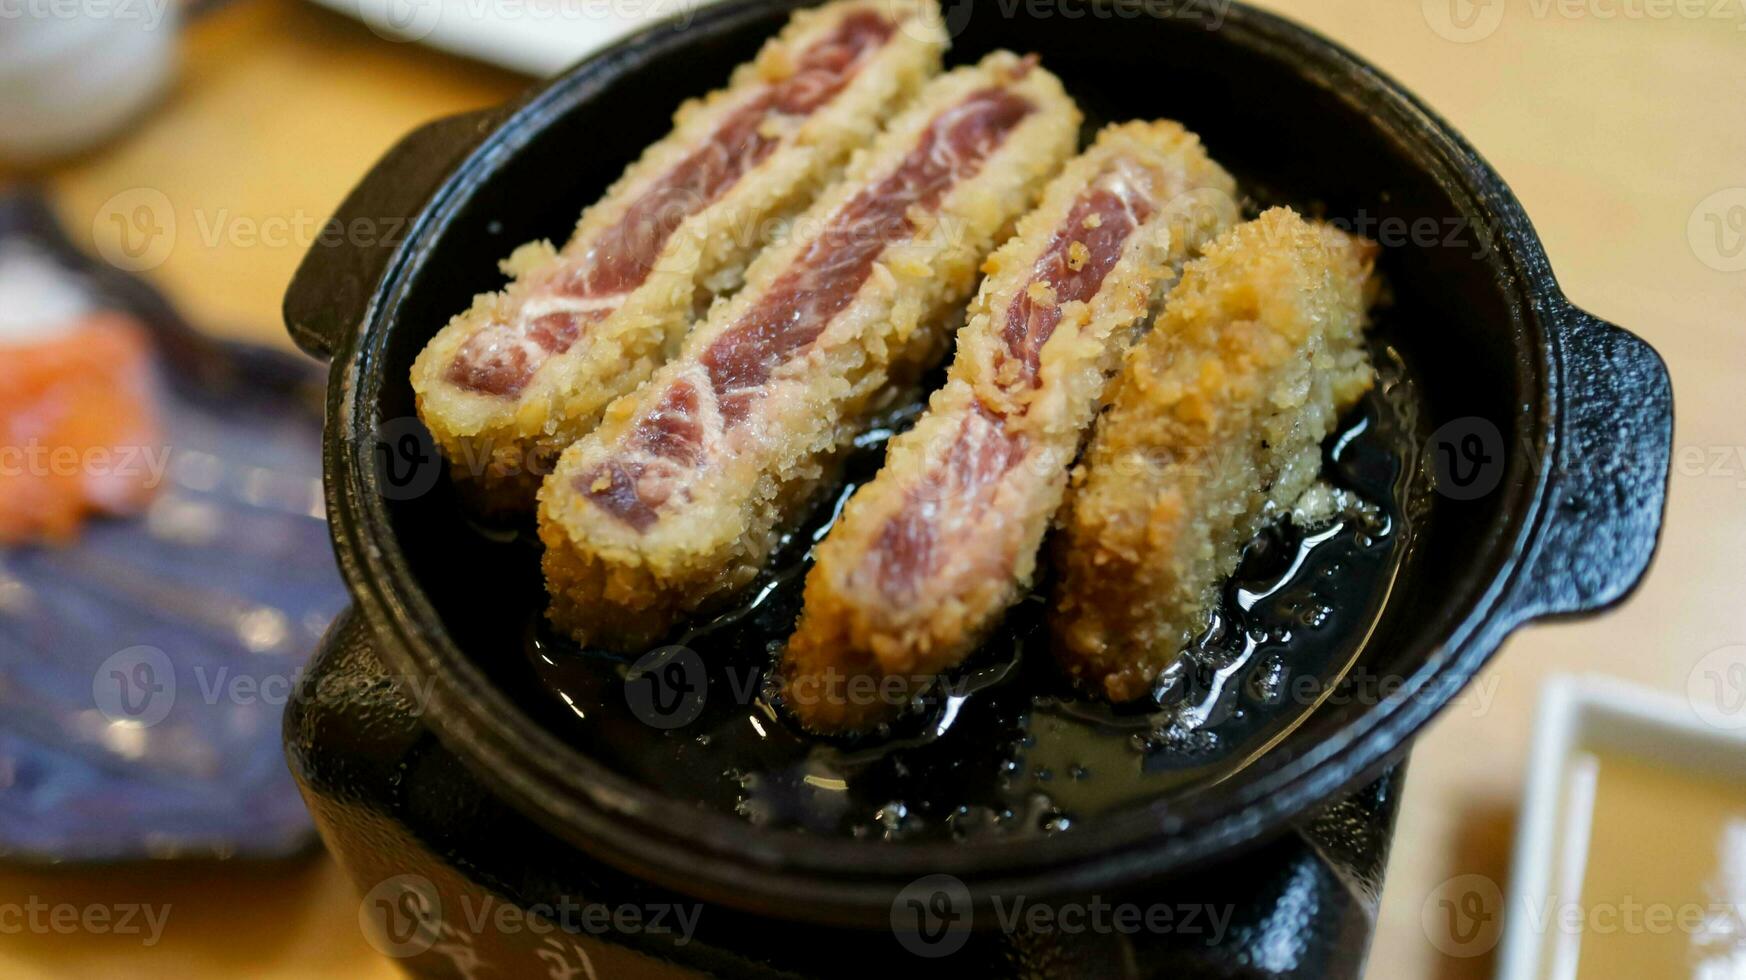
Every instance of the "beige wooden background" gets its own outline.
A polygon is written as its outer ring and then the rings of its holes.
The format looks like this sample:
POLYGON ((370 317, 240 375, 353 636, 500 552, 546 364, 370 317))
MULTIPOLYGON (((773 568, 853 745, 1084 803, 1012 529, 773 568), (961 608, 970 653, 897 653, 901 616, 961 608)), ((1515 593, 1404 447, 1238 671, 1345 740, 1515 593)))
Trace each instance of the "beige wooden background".
MULTIPOLYGON (((1679 693, 1705 653, 1746 639, 1746 270, 1746 140, 1746 0, 1278 0, 1265 1, 1353 48, 1404 82, 1465 133, 1513 185, 1540 231, 1560 279, 1575 303, 1647 336, 1670 362, 1679 404, 1679 447, 1665 538, 1651 577, 1627 607, 1594 622, 1533 628, 1516 637, 1465 699, 1435 724, 1415 751, 1369 973, 1377 979, 1488 976, 1492 965, 1481 941, 1447 956, 1448 937, 1420 916, 1462 874, 1504 882, 1533 705, 1542 679, 1555 672, 1598 671, 1679 693)), ((293 0, 239 0, 190 28, 180 78, 170 96, 137 131, 81 159, 38 175, 56 192, 67 225, 94 247, 108 247, 101 217, 145 190, 163 193, 177 224, 162 263, 148 273, 210 330, 280 343, 279 297, 314 229, 383 149, 420 120, 509 98, 525 80, 411 45, 387 43, 356 23, 293 0)), ((162 941, 145 950, 136 939, 50 934, 0 935, 0 976, 361 977, 393 975, 360 938, 355 897, 328 862, 285 869, 169 869, 102 875, 0 873, 0 903, 166 901, 172 909, 162 941)))

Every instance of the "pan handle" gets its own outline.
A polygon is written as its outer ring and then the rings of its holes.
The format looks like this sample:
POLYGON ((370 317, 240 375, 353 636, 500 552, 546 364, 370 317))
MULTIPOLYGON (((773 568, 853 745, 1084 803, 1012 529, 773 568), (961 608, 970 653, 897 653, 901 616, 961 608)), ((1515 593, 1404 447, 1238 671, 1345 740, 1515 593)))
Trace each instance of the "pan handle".
POLYGON ((453 169, 497 128, 498 124, 517 106, 512 104, 435 120, 409 133, 384 154, 349 194, 310 247, 292 279, 283 303, 283 316, 292 340, 305 352, 325 360, 341 349, 351 331, 363 320, 386 272, 431 200, 453 169))
POLYGON ((1509 601, 1513 621, 1602 611, 1624 599, 1643 577, 1656 548, 1665 507, 1673 437, 1673 397, 1668 372, 1658 353, 1638 336, 1559 300, 1554 320, 1556 326, 1558 411, 1553 464, 1531 553, 1515 579, 1509 601))

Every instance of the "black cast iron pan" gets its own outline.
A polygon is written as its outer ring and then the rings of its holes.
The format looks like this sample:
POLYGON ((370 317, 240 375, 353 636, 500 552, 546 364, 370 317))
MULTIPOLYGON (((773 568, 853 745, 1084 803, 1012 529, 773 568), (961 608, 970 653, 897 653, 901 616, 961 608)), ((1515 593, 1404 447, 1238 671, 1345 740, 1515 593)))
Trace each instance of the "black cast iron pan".
POLYGON ((1228 778, 1095 818, 1056 836, 899 844, 772 831, 652 790, 566 744, 499 683, 523 625, 504 615, 538 587, 537 568, 504 566, 466 542, 464 515, 435 473, 408 484, 380 466, 379 452, 416 430, 407 369, 427 338, 475 293, 499 286, 494 262, 528 238, 563 238, 577 213, 647 144, 662 135, 677 103, 718 83, 799 5, 791 0, 732 0, 698 14, 684 29, 657 25, 601 53, 511 105, 428 124, 390 150, 339 209, 337 227, 396 228, 395 235, 327 235, 304 260, 284 303, 289 332, 305 350, 333 359, 324 453, 335 549, 381 660, 429 695, 427 723, 479 775, 557 836, 639 876, 714 901, 783 917, 884 926, 894 893, 922 874, 951 873, 977 895, 1057 896, 1111 891, 1161 878, 1252 845, 1403 756, 1413 735, 1463 687, 1512 630, 1538 618, 1599 612, 1626 596, 1650 563, 1663 510, 1672 426, 1670 381, 1656 353, 1636 336, 1572 307, 1560 291, 1533 230, 1505 183, 1455 132, 1395 83, 1338 46, 1282 19, 1238 5, 1213 9, 1062 3, 1040 18, 1027 6, 948 4, 957 64, 999 47, 1040 54, 1094 119, 1177 117, 1244 183, 1384 238, 1382 269, 1393 289, 1393 341, 1414 370, 1424 431, 1460 431, 1477 418, 1496 428, 1503 460, 1493 489, 1481 494, 1437 494, 1356 667, 1394 682, 1323 706, 1288 738, 1228 778))

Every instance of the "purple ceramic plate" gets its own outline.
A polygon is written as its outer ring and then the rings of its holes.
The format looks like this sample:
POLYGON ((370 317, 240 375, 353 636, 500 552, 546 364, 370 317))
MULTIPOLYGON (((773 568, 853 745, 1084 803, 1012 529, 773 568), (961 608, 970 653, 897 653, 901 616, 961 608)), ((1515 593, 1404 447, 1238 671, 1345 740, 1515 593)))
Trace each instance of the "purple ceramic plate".
POLYGON ((313 844, 310 820, 283 762, 279 718, 308 652, 346 601, 329 544, 320 481, 320 369, 314 362, 272 350, 217 341, 193 331, 145 282, 88 258, 69 243, 40 197, 26 193, 0 196, 0 248, 32 252, 91 293, 97 305, 129 313, 148 328, 156 349, 157 404, 166 452, 142 463, 162 477, 150 507, 139 517, 93 519, 70 545, 0 549, 0 859, 67 863, 186 857, 283 857, 313 844))

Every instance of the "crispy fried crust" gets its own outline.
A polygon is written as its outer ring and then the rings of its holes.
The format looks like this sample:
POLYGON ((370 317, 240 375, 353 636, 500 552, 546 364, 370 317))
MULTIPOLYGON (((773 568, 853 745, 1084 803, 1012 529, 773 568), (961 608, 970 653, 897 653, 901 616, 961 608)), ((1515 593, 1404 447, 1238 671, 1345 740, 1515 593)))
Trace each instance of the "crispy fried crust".
MULTIPOLYGON (((799 213, 836 177, 855 148, 863 145, 937 73, 946 42, 934 0, 847 0, 799 13, 753 60, 737 69, 727 87, 680 107, 672 134, 651 146, 581 219, 561 253, 544 241, 525 244, 501 265, 514 280, 501 292, 481 295, 433 338, 412 369, 418 412, 451 464, 451 471, 478 506, 487 511, 526 510, 560 450, 594 427, 608 402, 640 385, 675 349, 709 300, 737 287, 770 230, 799 213), (807 115, 774 114, 758 130, 778 140, 708 205, 684 218, 665 240, 641 284, 605 303, 553 301, 553 284, 571 276, 646 192, 694 156, 735 113, 795 76, 797 59, 851 18, 871 13, 897 24, 885 41, 866 56, 843 89, 807 115), (480 358, 526 358, 532 372, 500 390, 482 390, 459 379, 457 364, 480 358), (549 307, 563 315, 593 305, 605 319, 565 323, 573 337, 566 349, 550 351, 535 341, 538 317, 549 307)), ((688 190, 656 208, 650 217, 698 203, 688 190)))
POLYGON ((807 580, 803 616, 783 655, 784 703, 806 726, 826 732, 864 728, 889 718, 921 686, 968 655, 1030 583, 1038 549, 1066 485, 1067 469, 1095 415, 1106 380, 1185 261, 1237 218, 1234 182, 1180 124, 1157 122, 1111 126, 1051 183, 1040 206, 1021 220, 1017 234, 985 262, 986 279, 973 305, 947 382, 914 428, 894 441, 878 478, 857 493, 819 550, 807 580))
POLYGON ((1052 550, 1058 573, 1051 623, 1058 659, 1070 674, 1117 701, 1140 697, 1201 627, 1220 582, 1233 572, 1245 543, 1311 486, 1320 472, 1322 443, 1343 411, 1374 383, 1363 335, 1374 293, 1374 244, 1277 208, 1226 233, 1184 271, 1152 333, 1130 351, 1106 412, 1073 476, 1052 550))
POLYGON ((718 603, 751 580, 829 470, 832 458, 903 383, 941 354, 952 313, 974 287, 977 264, 1071 154, 1080 116, 1056 78, 1029 62, 1002 51, 935 81, 851 167, 849 175, 795 224, 796 239, 761 255, 749 271, 747 286, 693 331, 682 353, 640 390, 612 405, 599 429, 567 450, 541 492, 540 523, 553 622, 583 641, 630 648, 659 638, 680 617, 718 603), (878 228, 852 228, 841 240, 851 245, 867 234, 878 235, 872 265, 842 308, 798 326, 821 331, 773 360, 756 359, 769 373, 748 383, 733 344, 741 337, 757 352, 794 326, 786 320, 746 333, 791 275, 832 254, 844 216, 877 197, 912 161, 937 158, 929 133, 958 132, 968 108, 988 97, 1023 109, 975 167, 950 182, 934 205, 907 209, 908 232, 889 238, 878 228))

